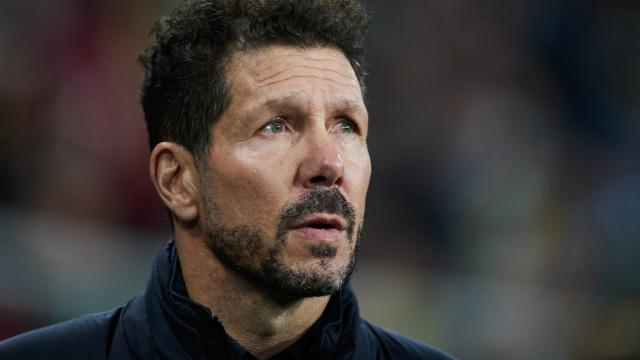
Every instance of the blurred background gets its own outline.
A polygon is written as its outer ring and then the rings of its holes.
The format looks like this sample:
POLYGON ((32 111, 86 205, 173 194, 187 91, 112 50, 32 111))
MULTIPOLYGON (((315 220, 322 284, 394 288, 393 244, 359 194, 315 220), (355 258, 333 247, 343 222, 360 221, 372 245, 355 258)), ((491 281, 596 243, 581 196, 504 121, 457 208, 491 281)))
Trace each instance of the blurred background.
MULTIPOLYGON (((370 148, 374 169, 368 200, 366 231, 360 267, 353 280, 365 318, 442 348, 462 359, 640 359, 640 1, 519 0, 515 1, 371 1, 367 2, 373 13, 368 51, 369 71, 370 148)), ((153 255, 170 234, 169 222, 148 178, 145 124, 137 99, 143 75, 135 57, 149 42, 147 35, 153 20, 175 6, 178 0, 24 0, 0 2, 0 292, 0 340, 29 329, 90 312, 103 311, 122 304, 144 288, 153 255)))

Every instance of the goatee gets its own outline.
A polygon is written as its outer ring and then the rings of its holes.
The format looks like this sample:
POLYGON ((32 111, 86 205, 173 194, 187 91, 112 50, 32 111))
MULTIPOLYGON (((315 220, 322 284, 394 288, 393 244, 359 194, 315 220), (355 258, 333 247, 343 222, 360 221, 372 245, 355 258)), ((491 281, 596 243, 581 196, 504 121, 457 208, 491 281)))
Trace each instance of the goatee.
POLYGON ((223 226, 210 217, 213 207, 205 202, 205 218, 208 236, 207 246, 224 265, 253 282, 261 284, 276 294, 297 297, 307 297, 331 295, 339 290, 348 280, 356 268, 362 231, 362 225, 356 229, 355 210, 337 188, 326 189, 317 188, 308 192, 299 200, 284 207, 280 214, 276 232, 273 236, 274 241, 268 241, 267 235, 247 224, 229 228, 223 226), (348 223, 345 230, 351 251, 348 262, 341 266, 334 266, 333 262, 339 249, 332 245, 310 245, 309 256, 316 260, 316 266, 304 269, 296 268, 284 262, 283 253, 286 247, 287 230, 294 224, 312 213, 323 213, 339 215, 348 223), (273 243, 271 247, 266 246, 273 243))

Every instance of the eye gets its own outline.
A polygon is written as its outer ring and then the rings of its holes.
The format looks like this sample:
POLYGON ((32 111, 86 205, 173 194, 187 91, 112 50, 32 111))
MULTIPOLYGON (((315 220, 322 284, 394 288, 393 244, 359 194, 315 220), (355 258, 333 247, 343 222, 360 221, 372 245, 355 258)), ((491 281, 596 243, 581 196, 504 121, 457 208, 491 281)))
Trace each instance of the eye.
POLYGON ((286 129, 285 120, 279 117, 274 119, 265 125, 261 130, 262 132, 273 133, 273 134, 280 133, 284 132, 286 129))
POLYGON ((354 122, 348 119, 341 119, 335 126, 333 130, 333 131, 337 131, 342 133, 349 134, 356 133, 357 131, 357 127, 354 122))

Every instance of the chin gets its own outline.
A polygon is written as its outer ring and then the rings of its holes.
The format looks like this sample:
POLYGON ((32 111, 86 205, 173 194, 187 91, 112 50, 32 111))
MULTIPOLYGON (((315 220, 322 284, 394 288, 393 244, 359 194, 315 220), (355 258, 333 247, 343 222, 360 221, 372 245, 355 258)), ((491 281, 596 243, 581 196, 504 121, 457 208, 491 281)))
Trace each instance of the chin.
POLYGON ((297 297, 312 297, 332 295, 340 290, 349 279, 356 266, 357 256, 354 252, 344 252, 342 257, 339 252, 326 249, 316 249, 311 252, 313 256, 295 264, 280 260, 268 261, 262 264, 263 278, 267 287, 279 294, 297 297))

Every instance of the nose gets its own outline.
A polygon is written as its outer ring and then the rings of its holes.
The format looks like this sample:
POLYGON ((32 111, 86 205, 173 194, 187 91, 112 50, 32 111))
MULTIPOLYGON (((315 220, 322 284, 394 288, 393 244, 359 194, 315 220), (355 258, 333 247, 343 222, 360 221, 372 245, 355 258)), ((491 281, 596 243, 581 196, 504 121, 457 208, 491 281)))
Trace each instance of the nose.
POLYGON ((323 135, 315 135, 309 138, 305 143, 304 156, 299 164, 296 182, 300 185, 306 188, 311 188, 319 186, 330 187, 342 185, 344 172, 344 162, 342 157, 335 144, 332 140, 330 134, 325 132, 323 135))

